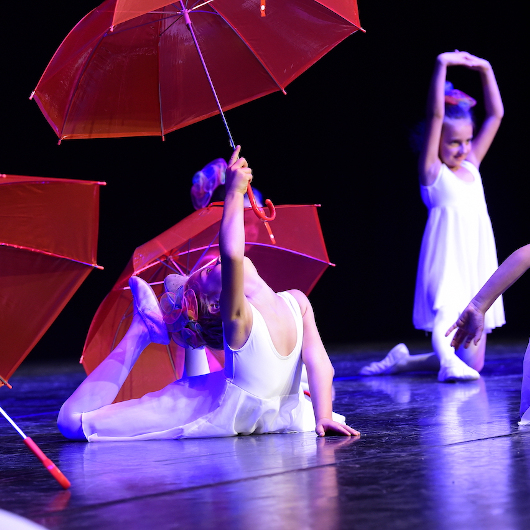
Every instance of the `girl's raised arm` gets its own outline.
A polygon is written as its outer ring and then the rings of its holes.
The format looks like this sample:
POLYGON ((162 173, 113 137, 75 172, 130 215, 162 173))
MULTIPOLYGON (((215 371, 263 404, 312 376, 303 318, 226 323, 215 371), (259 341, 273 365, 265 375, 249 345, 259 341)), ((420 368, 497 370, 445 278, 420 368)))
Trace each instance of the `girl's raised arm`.
POLYGON ((244 196, 248 184, 252 179, 252 172, 244 158, 239 158, 240 146, 237 146, 228 163, 226 174, 226 193, 220 231, 221 276, 222 288, 220 300, 221 314, 225 337, 229 345, 236 349, 244 345, 250 333, 252 322, 252 312, 244 293, 244 253, 245 243, 244 220, 244 196))
POLYGON ((500 93, 493 70, 489 62, 483 59, 468 54, 471 58, 470 62, 467 66, 472 69, 480 71, 484 95, 486 116, 480 129, 473 140, 471 152, 468 158, 476 167, 478 167, 489 149, 498 130, 502 119, 504 115, 504 109, 500 93))
POLYGON ((436 62, 429 90, 427 102, 425 136, 419 159, 419 168, 420 184, 427 186, 433 183, 440 169, 441 163, 439 156, 439 148, 445 110, 445 86, 447 66, 454 63, 451 61, 453 53, 445 53, 438 56, 436 62))

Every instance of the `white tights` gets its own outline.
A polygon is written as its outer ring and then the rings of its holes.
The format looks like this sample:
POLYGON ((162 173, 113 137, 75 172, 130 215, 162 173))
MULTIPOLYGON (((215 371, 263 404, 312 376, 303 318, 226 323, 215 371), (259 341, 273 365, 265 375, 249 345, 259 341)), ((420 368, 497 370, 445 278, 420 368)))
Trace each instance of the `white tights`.
POLYGON ((85 440, 85 436, 82 429, 81 413, 96 410, 113 402, 132 368, 141 353, 150 342, 149 332, 140 315, 135 313, 130 327, 118 345, 98 367, 90 373, 68 400, 63 405, 58 416, 58 426, 60 430, 67 438, 85 440))

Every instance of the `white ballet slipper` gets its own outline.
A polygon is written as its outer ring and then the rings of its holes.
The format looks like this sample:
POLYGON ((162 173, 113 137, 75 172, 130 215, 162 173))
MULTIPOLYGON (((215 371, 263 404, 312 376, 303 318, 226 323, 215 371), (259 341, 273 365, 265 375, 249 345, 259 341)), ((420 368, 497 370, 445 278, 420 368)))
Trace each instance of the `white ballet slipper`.
POLYGON ((136 276, 132 276, 129 280, 129 284, 133 297, 135 313, 140 315, 148 330, 151 342, 165 345, 169 344, 170 340, 166 325, 163 319, 163 315, 156 296, 149 284, 142 279, 136 276))
POLYGON ((409 356, 409 351, 406 345, 402 343, 400 343, 390 350, 390 351, 384 359, 380 361, 371 363, 360 370, 359 374, 364 376, 385 375, 391 374, 396 372, 396 368, 399 363, 406 360, 409 356))
POLYGON ((480 375, 477 371, 470 367, 455 355, 455 359, 448 365, 441 366, 438 376, 438 382, 458 382, 473 381, 479 379, 480 375))

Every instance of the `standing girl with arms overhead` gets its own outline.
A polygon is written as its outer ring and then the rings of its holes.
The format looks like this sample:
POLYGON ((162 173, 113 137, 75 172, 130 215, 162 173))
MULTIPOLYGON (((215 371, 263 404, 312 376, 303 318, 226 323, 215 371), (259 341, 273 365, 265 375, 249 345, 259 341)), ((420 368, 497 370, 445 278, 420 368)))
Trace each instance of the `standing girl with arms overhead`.
POLYGON ((220 257, 195 272, 176 293, 169 293, 164 301, 170 321, 166 318, 151 287, 138 277, 131 277, 130 284, 136 307, 131 326, 118 346, 86 379, 62 407, 58 420, 60 431, 69 438, 92 441, 193 438, 315 430, 320 437, 326 434, 359 435, 357 431, 342 423, 343 418, 333 414, 331 404, 333 369, 317 330, 311 306, 306 296, 299 291, 274 292, 263 280, 250 260, 244 256, 245 241, 243 211, 244 195, 253 173, 236 148, 226 171, 226 195, 220 232, 220 257), (194 348, 204 344, 225 350, 225 367, 223 371, 178 380, 159 391, 137 399, 113 404, 117 393, 140 354, 149 342, 169 343, 168 326, 175 339, 194 348), (312 406, 300 389, 302 361, 307 367, 312 406))
MULTIPOLYGON (((502 101, 494 74, 489 62, 465 52, 456 51, 440 54, 437 59, 428 97, 425 137, 419 160, 419 175, 422 199, 429 211, 420 253, 414 304, 413 321, 416 328, 432 332, 433 353, 410 356, 405 345, 397 345, 383 361, 368 365, 361 370, 362 375, 379 375, 410 371, 437 371, 439 382, 476 380, 484 363, 486 339, 468 349, 458 348, 455 352, 445 334, 446 330, 457 318, 462 308, 498 266, 494 237, 485 199, 479 168, 498 130, 504 113, 502 101), (479 72, 483 87, 485 106, 485 119, 479 131, 474 136, 474 125, 471 110, 476 101, 446 82, 447 69, 451 66, 462 66, 479 72)), ((500 298, 486 314, 485 333, 505 323, 502 301, 500 298)))

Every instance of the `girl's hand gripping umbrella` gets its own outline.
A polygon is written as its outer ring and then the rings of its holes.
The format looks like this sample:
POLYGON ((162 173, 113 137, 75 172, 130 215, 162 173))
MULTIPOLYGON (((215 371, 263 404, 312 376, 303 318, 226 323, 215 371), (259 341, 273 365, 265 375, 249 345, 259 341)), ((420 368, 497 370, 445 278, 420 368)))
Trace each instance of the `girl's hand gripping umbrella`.
MULTIPOLYGON (((266 199, 265 203, 269 210, 269 216, 266 215, 262 208, 257 205, 250 182, 247 184, 247 193, 252 209, 258 218, 263 221, 272 242, 275 246, 276 242, 274 236, 268 222, 274 220, 276 216, 276 211, 271 199, 266 199)), ((227 129, 230 138, 230 142, 234 149, 234 152, 231 157, 228 164, 230 167, 239 157, 241 147, 235 145, 229 130, 227 129)))

